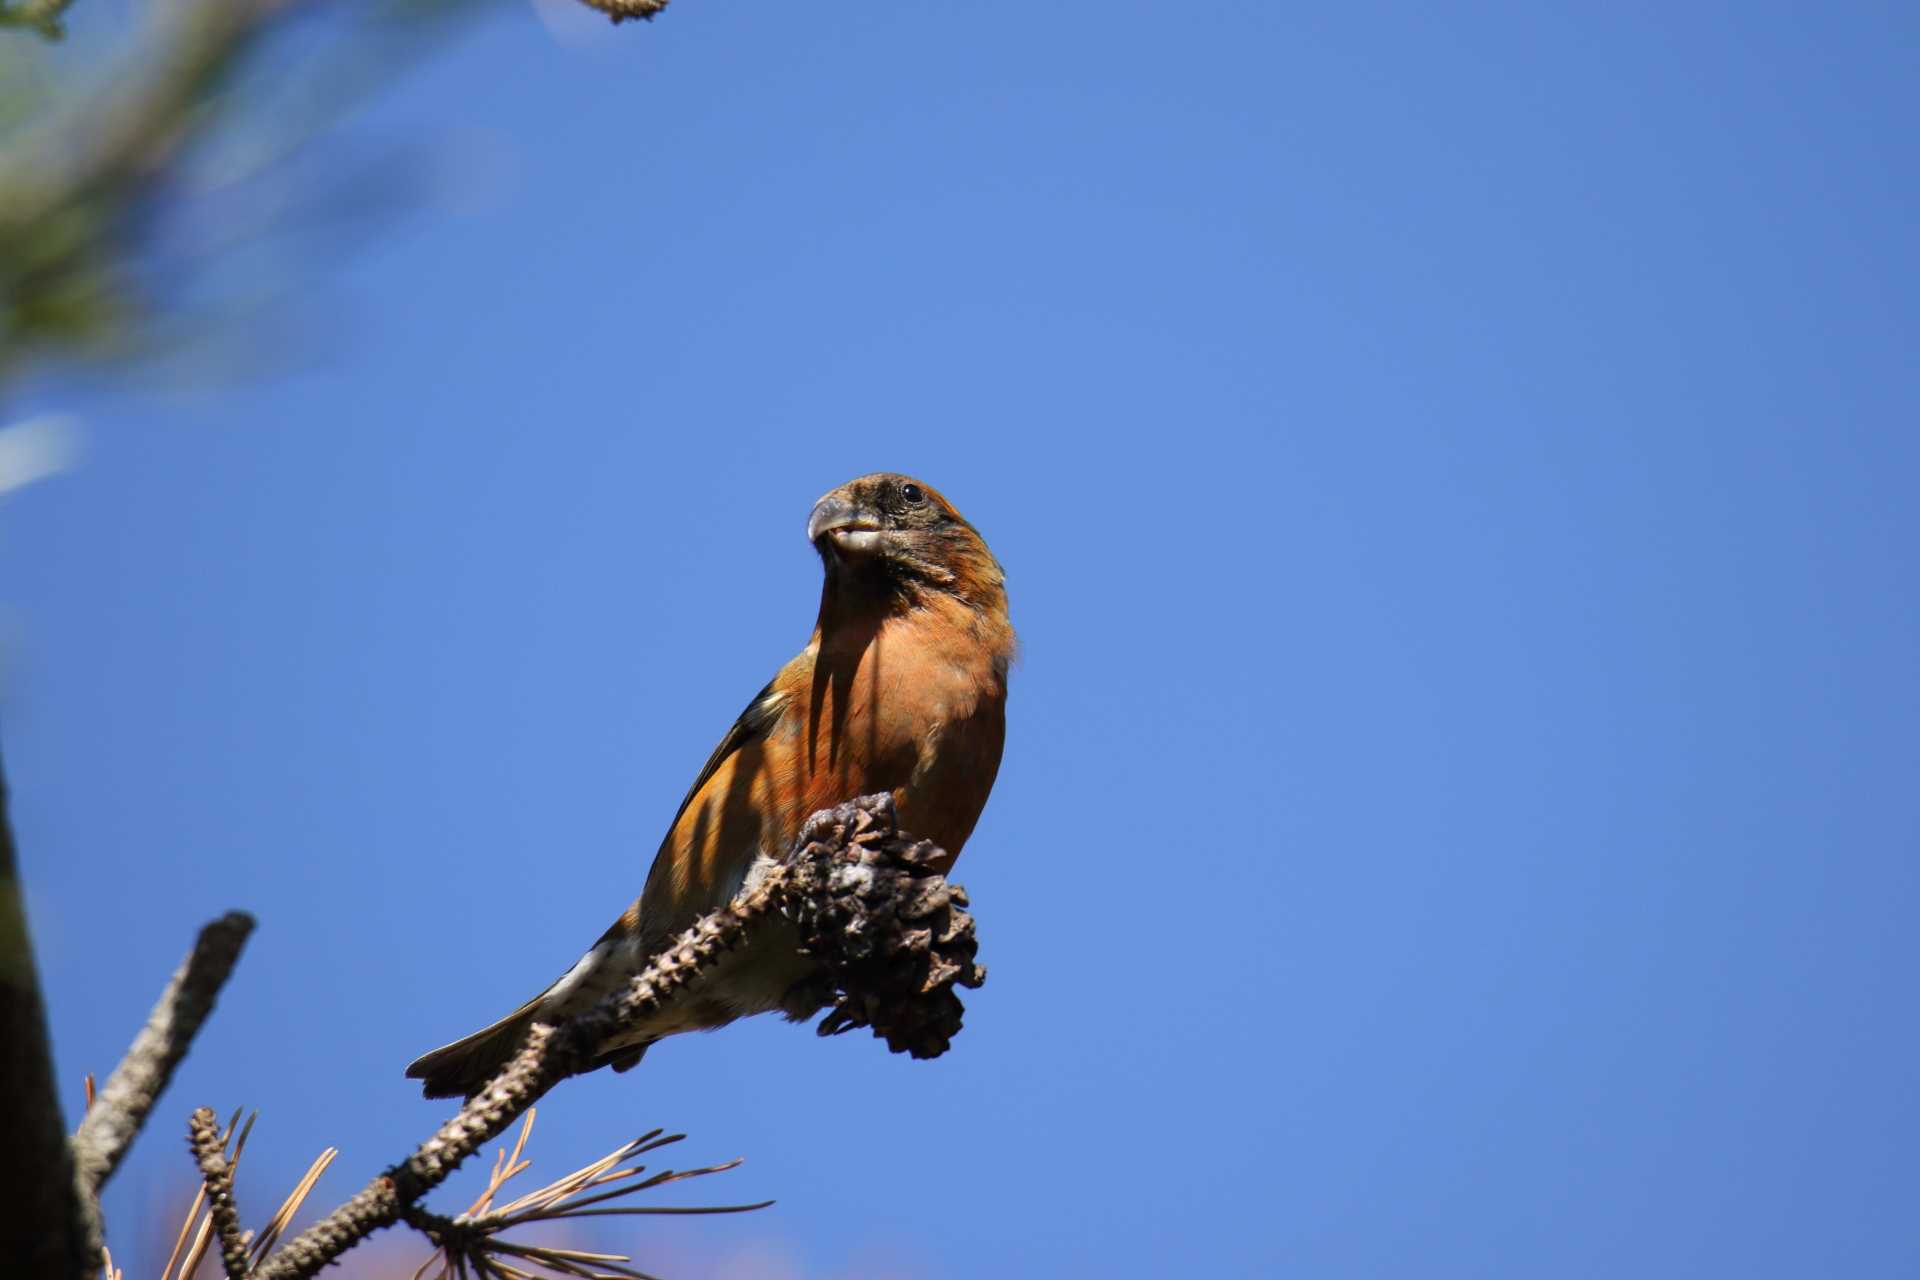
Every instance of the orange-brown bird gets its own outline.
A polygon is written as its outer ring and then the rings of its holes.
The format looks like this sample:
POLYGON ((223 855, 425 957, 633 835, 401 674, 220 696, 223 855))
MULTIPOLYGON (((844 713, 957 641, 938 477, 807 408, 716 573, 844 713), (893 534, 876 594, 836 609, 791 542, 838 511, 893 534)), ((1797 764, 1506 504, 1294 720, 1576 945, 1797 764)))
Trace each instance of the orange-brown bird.
MULTIPOLYGON (((463 1095, 479 1089, 511 1055, 533 1022, 558 1022, 592 1006, 640 971, 658 950, 702 915, 724 905, 784 856, 810 814, 863 795, 891 791, 901 829, 939 844, 951 860, 962 849, 988 798, 1002 754, 1008 669, 1015 647, 1001 568, 976 530, 932 487, 898 474, 878 473, 853 480, 822 497, 811 511, 806 532, 825 564, 818 619, 808 644, 756 695, 703 766, 664 836, 640 896, 575 966, 537 997, 494 1025, 418 1058, 407 1070, 430 1097, 463 1095)), ((771 932, 731 955, 689 996, 609 1042, 599 1064, 629 1069, 653 1041, 685 1030, 716 1028, 742 1016, 777 1010, 802 1018, 815 1010, 797 989, 812 967, 795 940, 771 932)))

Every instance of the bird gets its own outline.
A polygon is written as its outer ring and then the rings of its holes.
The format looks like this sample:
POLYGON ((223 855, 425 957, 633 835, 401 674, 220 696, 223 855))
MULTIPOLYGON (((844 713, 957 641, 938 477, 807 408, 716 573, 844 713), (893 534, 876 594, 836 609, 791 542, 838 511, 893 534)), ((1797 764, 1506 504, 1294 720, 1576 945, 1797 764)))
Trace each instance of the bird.
MULTIPOLYGON (((1002 567, 976 529, 931 484, 884 471, 858 477, 823 495, 811 509, 805 530, 825 569, 818 613, 809 641, 751 700, 700 769, 658 847, 641 893, 576 964, 539 995, 485 1029, 423 1055, 406 1069, 428 1097, 472 1096, 512 1057, 535 1022, 562 1023, 622 987, 683 930, 761 880, 779 862, 813 812, 881 791, 892 794, 899 827, 945 851, 935 868, 945 875, 975 828, 997 776, 1004 746, 1008 673, 1016 651, 1002 567)), ((670 1034, 722 1026, 741 1017, 778 1010, 800 1020, 818 1010, 818 995, 804 996, 813 967, 797 940, 775 928, 732 953, 685 997, 607 1039, 591 1068, 632 1068, 652 1043, 670 1034)))

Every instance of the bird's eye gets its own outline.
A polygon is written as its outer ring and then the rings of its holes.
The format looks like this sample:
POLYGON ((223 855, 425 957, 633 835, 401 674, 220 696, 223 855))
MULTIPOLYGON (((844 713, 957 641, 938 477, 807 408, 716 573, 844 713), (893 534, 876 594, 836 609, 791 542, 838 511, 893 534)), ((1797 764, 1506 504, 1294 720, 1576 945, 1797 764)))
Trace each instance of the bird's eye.
POLYGON ((925 494, 922 488, 916 484, 908 483, 903 486, 900 492, 903 499, 907 504, 915 506, 921 505, 925 500, 925 494))

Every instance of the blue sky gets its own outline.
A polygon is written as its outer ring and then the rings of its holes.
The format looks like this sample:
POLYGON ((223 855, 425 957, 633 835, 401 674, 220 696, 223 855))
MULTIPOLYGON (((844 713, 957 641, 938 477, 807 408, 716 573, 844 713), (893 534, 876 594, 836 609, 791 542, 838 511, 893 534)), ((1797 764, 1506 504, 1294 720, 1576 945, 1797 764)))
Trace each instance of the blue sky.
POLYGON ((536 1169, 557 1174, 656 1124, 689 1131, 684 1160, 748 1159, 686 1199, 779 1199, 751 1220, 646 1220, 593 1237, 672 1277, 1901 1275, 1920 1269, 1910 1156, 1920 1138, 1912 980, 1920 961, 1920 576, 1914 16, 1906 6, 1489 6, 787 5, 679 1, 659 23, 605 32, 508 4, 355 117, 324 154, 421 156, 422 208, 296 248, 276 359, 235 383, 40 379, 8 411, 79 417, 82 465, 0 499, 5 755, 63 1079, 111 1068, 200 920, 242 906, 261 924, 215 1018, 109 1198, 116 1244, 139 1260, 186 1181, 185 1111, 259 1106, 241 1201, 261 1217, 322 1145, 344 1148, 315 1200, 335 1204, 442 1118, 399 1074, 409 1058, 510 1008, 569 964, 636 892, 674 803, 736 710, 807 636, 819 575, 801 528, 816 495, 858 472, 898 468, 940 485, 1000 554, 1023 640, 1001 781, 956 876, 973 892, 990 977, 950 1055, 926 1064, 764 1020, 662 1045, 636 1073, 571 1081, 542 1106, 536 1169))

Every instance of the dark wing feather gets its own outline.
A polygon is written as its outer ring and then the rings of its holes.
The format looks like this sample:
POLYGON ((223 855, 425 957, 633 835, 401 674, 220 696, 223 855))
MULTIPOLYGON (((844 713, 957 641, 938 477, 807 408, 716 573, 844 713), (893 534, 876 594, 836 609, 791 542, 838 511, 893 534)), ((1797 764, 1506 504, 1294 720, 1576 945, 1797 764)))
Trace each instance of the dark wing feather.
POLYGON ((758 692, 705 762, 677 809, 668 831, 674 830, 694 798, 726 759, 750 743, 764 737, 777 722, 786 704, 788 695, 776 689, 777 677, 758 692))
MULTIPOLYGON (((474 1034, 426 1054, 409 1066, 407 1076, 425 1080, 424 1092, 426 1097, 459 1096, 481 1088, 517 1048, 528 1026, 539 1016, 545 992, 505 1018, 474 1034)), ((788 697, 769 682, 743 711, 705 763, 676 813, 671 831, 699 791, 728 757, 768 733, 779 717, 788 697)), ((637 1063, 645 1046, 636 1046, 616 1052, 603 1060, 622 1072, 637 1063)), ((625 926, 618 920, 601 939, 616 935, 625 926)))

